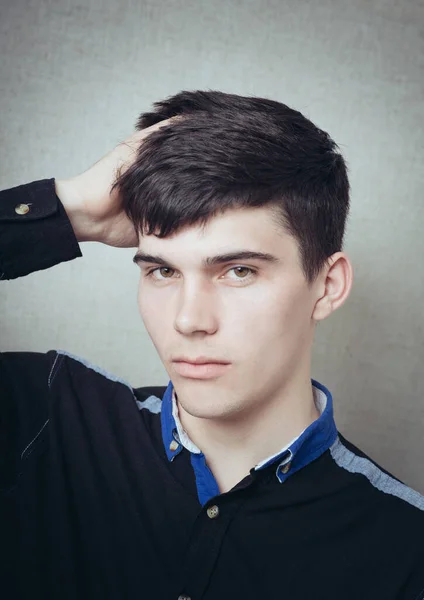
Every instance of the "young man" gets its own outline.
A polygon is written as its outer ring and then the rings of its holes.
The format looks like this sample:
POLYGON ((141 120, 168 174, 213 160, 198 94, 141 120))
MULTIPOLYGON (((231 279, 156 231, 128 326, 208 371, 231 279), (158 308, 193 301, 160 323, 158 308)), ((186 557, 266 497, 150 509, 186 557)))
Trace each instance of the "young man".
POLYGON ((349 187, 345 163, 334 142, 301 114, 277 102, 213 92, 179 93, 138 119, 138 132, 83 174, 70 180, 40 180, 0 193, 0 279, 11 279, 81 256, 78 241, 96 241, 115 246, 138 247, 134 260, 140 269, 139 309, 147 330, 170 377, 168 387, 135 389, 82 359, 57 350, 41 353, 4 353, 0 358, 2 445, 1 490, 2 539, 1 584, 7 598, 204 600, 265 599, 316 600, 418 600, 424 597, 424 498, 389 474, 338 433, 333 417, 331 392, 310 376, 310 364, 315 325, 345 303, 352 285, 352 266, 342 247, 349 202, 349 187))

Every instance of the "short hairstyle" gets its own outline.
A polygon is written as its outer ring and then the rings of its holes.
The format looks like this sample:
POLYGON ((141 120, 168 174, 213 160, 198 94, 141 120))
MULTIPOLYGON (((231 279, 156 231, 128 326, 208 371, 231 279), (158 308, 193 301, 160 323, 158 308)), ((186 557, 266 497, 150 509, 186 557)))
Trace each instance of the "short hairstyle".
POLYGON ((141 114, 135 126, 139 130, 176 115, 182 116, 148 136, 138 150, 135 162, 124 173, 118 173, 113 188, 118 188, 125 212, 136 228, 137 234, 154 235, 161 238, 171 235, 186 226, 197 224, 205 225, 212 217, 230 208, 257 207, 269 206, 278 223, 297 241, 301 266, 308 284, 312 284, 331 255, 342 250, 346 220, 349 209, 349 184, 346 164, 337 145, 326 132, 320 129, 299 112, 279 102, 259 97, 248 97, 215 91, 183 91, 165 100, 155 103, 153 111, 141 114))

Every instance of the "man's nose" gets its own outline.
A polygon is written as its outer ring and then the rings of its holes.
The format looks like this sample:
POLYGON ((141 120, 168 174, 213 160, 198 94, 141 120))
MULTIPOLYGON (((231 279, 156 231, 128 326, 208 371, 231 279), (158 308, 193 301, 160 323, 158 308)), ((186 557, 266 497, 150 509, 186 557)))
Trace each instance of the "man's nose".
POLYGON ((176 330, 185 335, 200 331, 211 334, 216 332, 218 325, 218 309, 217 300, 210 284, 206 282, 199 284, 189 284, 182 287, 180 292, 174 326, 176 330))

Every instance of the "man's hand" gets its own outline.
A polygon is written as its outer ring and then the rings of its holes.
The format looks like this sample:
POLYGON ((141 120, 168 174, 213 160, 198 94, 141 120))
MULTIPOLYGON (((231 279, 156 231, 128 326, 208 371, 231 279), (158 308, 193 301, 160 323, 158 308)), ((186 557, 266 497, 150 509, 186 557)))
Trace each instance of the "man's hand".
POLYGON ((57 195, 63 204, 79 242, 86 241, 96 241, 117 247, 136 247, 138 243, 136 231, 122 209, 122 203, 117 190, 110 191, 118 173, 123 173, 135 160, 137 151, 140 145, 147 136, 161 127, 170 124, 172 119, 168 119, 143 130, 136 132, 119 144, 109 153, 102 158, 86 171, 76 177, 55 181, 55 187, 57 195))

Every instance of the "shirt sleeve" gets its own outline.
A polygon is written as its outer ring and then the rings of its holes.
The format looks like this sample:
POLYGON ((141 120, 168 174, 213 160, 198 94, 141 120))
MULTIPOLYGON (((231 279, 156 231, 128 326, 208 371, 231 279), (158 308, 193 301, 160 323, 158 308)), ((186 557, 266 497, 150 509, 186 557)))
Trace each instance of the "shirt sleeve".
MULTIPOLYGON (((70 221, 62 204, 55 191, 54 178, 35 181, 6 190, 0 191, 0 280, 14 279, 38 270, 46 269, 62 262, 83 256, 70 221)), ((17 483, 30 455, 33 459, 43 447, 49 415, 49 386, 57 360, 57 352, 52 350, 46 353, 22 352, 0 352, 0 494, 13 488, 17 483)))
POLYGON ((0 191, 0 280, 14 279, 26 275, 35 271, 49 268, 57 264, 83 256, 71 224, 63 205, 55 192, 55 178, 36 181, 5 190, 0 191))

